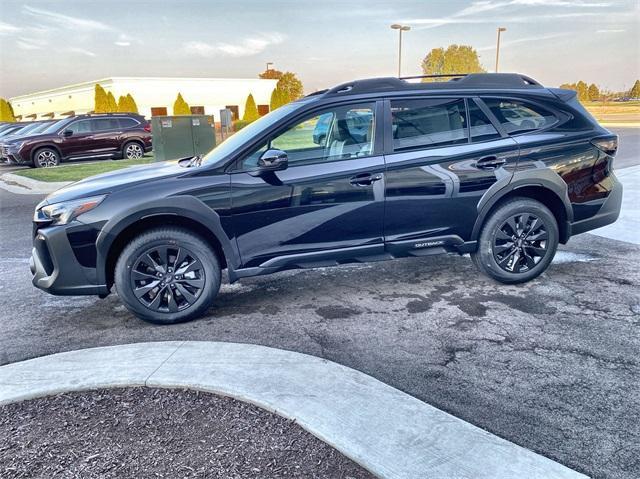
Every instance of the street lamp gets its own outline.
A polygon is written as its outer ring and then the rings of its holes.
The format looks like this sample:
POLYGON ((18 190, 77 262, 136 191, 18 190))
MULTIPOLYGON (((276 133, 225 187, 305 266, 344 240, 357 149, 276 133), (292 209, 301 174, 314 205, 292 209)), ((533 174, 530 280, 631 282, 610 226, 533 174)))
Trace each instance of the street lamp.
POLYGON ((507 31, 505 27, 498 27, 497 32, 497 42, 496 55, 495 68, 495 72, 498 73, 499 57, 500 46, 501 32, 507 31))
POLYGON ((401 75, 401 69, 402 47, 402 32, 404 31, 408 31, 410 30, 410 26, 398 24, 392 24, 390 29, 398 30, 399 32, 399 45, 398 72, 398 77, 402 76, 401 75))
POLYGON ((267 71, 271 69, 273 66, 273 62, 267 62, 266 65, 266 69, 267 71))

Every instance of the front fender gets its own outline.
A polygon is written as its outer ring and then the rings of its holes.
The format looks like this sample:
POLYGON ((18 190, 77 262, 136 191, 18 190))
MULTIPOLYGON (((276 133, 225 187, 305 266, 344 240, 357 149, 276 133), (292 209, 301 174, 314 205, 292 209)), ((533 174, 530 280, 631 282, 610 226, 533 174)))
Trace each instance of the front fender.
POLYGON ((240 257, 235 242, 227 235, 222 226, 219 214, 210 208, 197 198, 193 196, 174 196, 148 202, 142 205, 138 203, 109 219, 103 226, 96 241, 97 253, 97 272, 98 280, 102 283, 106 283, 106 267, 109 251, 120 234, 136 222, 153 216, 172 215, 189 219, 198 223, 207 229, 220 243, 228 265, 230 269, 237 269, 240 265, 240 257))

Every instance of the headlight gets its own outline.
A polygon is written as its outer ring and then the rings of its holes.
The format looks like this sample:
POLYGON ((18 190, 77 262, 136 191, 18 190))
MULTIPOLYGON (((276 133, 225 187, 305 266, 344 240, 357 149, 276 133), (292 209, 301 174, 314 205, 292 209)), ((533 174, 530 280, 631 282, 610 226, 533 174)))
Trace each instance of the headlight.
POLYGON ((106 195, 101 195, 92 197, 47 205, 36 211, 36 220, 49 220, 56 224, 63 225, 68 223, 80 215, 93 209, 99 205, 106 197, 106 195), (38 215, 39 211, 42 214, 38 215))
POLYGON ((6 147, 12 150, 16 150, 20 149, 25 142, 26 141, 21 141, 19 142, 13 142, 2 145, 6 147))

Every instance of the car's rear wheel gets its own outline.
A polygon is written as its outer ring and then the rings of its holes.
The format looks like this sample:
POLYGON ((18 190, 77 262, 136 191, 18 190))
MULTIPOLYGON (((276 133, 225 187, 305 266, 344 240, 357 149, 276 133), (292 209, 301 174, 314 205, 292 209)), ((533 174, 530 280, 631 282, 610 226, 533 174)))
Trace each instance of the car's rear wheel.
POLYGON ((481 232, 477 251, 471 255, 474 262, 480 271, 501 282, 509 284, 526 282, 538 276, 549 266, 556 252, 559 236, 557 221, 549 209, 538 201, 527 198, 516 198, 506 202, 495 210, 486 221, 481 232))
POLYGON ((117 263, 115 273, 115 283, 118 294, 126 306, 133 314, 146 321, 158 324, 172 324, 191 320, 201 315, 210 307, 220 288, 221 268, 216 254, 201 237, 185 229, 168 227, 154 229, 135 238, 124 248, 117 263))
POLYGON ((144 150, 141 144, 137 142, 127 142, 123 147, 123 158, 128 160, 132 160, 141 159, 144 155, 144 150))
POLYGON ((45 168, 58 166, 60 163, 60 157, 57 151, 52 148, 41 148, 34 153, 33 159, 33 163, 35 167, 40 168, 45 168))

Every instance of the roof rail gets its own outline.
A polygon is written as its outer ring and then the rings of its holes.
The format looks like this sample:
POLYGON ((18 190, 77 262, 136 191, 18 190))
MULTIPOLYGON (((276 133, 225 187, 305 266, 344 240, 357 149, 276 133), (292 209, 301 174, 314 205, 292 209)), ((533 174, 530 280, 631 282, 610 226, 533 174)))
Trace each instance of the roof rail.
POLYGON ((337 95, 373 93, 385 91, 411 90, 422 89, 426 90, 441 89, 514 89, 544 88, 539 82, 525 75, 514 73, 456 73, 452 74, 423 75, 404 77, 388 77, 358 80, 341 84, 327 90, 323 93, 330 96, 337 95), (427 78, 450 78, 450 81, 418 82, 406 82, 410 79, 424 79, 427 78))

